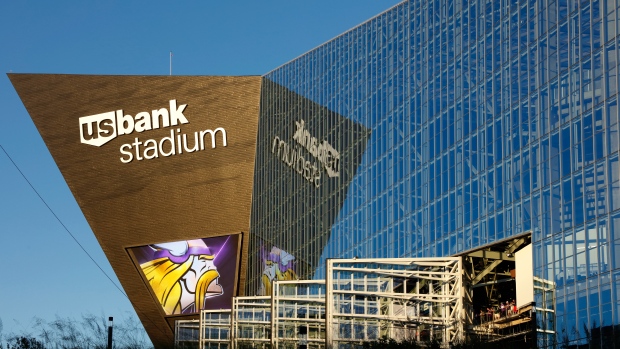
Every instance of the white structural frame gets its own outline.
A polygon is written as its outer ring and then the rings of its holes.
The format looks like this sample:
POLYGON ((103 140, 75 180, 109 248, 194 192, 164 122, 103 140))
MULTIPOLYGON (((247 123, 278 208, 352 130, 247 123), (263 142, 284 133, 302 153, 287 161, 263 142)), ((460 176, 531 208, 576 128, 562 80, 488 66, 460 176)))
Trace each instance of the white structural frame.
POLYGON ((224 309, 222 310, 202 310, 200 316, 200 328, 199 349, 228 349, 231 345, 230 335, 231 327, 231 309, 224 309))
POLYGON ((272 349, 287 348, 298 348, 304 344, 306 348, 325 349, 325 280, 297 280, 295 281, 277 281, 273 283, 272 294, 272 349))
POLYGON ((326 267, 326 285, 327 289, 326 306, 326 343, 333 348, 353 348, 365 341, 376 340, 384 336, 398 340, 415 340, 434 339, 440 341, 445 348, 452 342, 463 339, 463 327, 464 317, 463 304, 464 292, 462 284, 462 260, 459 256, 438 258, 351 259, 328 259, 326 267))
POLYGON ((252 348, 267 349, 298 348, 304 346, 309 349, 342 348, 355 348, 364 342, 377 340, 385 336, 397 340, 438 340, 445 348, 452 342, 464 339, 464 299, 462 257, 438 258, 346 259, 328 259, 326 265, 326 280, 274 281, 271 296, 233 297, 232 309, 213 311, 201 311, 200 320, 180 320, 176 322, 175 344, 184 347, 190 346, 213 349, 237 349, 252 348), (199 340, 185 337, 199 329, 199 340))
POLYGON ((231 343, 233 349, 248 347, 249 348, 266 348, 271 344, 272 322, 272 296, 256 296, 254 297, 233 297, 231 332, 232 338, 231 343))
POLYGON ((201 322, 197 319, 192 320, 177 320, 175 323, 175 340, 174 344, 176 348, 182 349, 183 348, 195 348, 199 346, 200 340, 201 322))

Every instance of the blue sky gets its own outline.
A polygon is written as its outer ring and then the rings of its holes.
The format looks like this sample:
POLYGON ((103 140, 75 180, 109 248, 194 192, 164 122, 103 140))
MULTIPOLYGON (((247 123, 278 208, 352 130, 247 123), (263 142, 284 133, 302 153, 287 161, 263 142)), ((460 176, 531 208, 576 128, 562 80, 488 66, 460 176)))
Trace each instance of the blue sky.
MULTIPOLYGON (((173 75, 262 75, 400 2, 396 0, 317 0, 310 1, 270 0, 217 1, 213 0, 169 2, 157 1, 4 1, 0 2, 0 73, 0 144, 68 229, 118 285, 117 280, 72 195, 20 100, 5 74, 9 72, 130 75, 169 75, 169 51, 173 52, 173 75)), ((56 316, 76 318, 85 313, 121 317, 134 312, 131 305, 72 239, 19 173, 4 153, 0 150, 0 317, 4 326, 2 334, 29 331, 34 316, 51 320, 56 316)))

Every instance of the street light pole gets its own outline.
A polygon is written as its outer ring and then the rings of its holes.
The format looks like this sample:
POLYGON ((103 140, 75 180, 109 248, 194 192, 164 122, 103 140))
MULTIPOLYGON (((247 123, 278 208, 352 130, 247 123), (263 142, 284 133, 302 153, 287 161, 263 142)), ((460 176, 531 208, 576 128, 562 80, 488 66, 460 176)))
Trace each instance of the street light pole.
POLYGON ((113 335, 113 317, 109 317, 108 328, 108 340, 107 349, 112 349, 113 335))

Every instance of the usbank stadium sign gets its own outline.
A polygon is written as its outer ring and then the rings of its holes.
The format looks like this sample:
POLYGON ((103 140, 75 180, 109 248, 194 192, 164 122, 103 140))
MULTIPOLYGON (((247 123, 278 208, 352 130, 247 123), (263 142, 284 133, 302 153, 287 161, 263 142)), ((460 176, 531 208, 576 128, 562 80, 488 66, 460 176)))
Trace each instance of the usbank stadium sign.
POLYGON ((307 130, 304 120, 295 122, 296 130, 293 136, 293 140, 296 144, 291 146, 277 136, 274 137, 271 151, 283 162, 288 166, 304 177, 309 183, 313 184, 318 188, 320 184, 321 173, 324 169, 329 177, 339 177, 340 154, 325 139, 321 142, 307 130))
MULTIPOLYGON (((122 135, 128 135, 134 132, 140 133, 166 127, 174 127, 189 123, 184 114, 187 104, 177 105, 177 100, 169 100, 169 109, 164 108, 152 110, 150 113, 146 111, 140 112, 133 116, 124 113, 122 109, 83 117, 79 117, 80 135, 80 141, 85 144, 99 147, 122 135)), ((205 138, 208 134, 211 139, 211 148, 216 148, 216 136, 218 132, 221 134, 223 147, 228 146, 225 128, 219 127, 214 130, 209 129, 194 132, 193 146, 189 148, 187 134, 182 134, 180 128, 170 129, 170 137, 164 137, 159 140, 149 139, 143 141, 136 137, 133 142, 120 145, 121 163, 128 163, 134 160, 154 159, 160 156, 166 157, 180 154, 184 152, 189 153, 205 150, 205 138)))

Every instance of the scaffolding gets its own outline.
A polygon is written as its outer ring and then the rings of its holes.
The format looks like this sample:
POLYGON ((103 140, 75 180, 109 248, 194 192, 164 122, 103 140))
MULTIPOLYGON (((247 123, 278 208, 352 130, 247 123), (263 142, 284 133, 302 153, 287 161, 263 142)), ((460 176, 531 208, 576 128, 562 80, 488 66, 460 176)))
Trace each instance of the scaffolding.
POLYGON ((232 330, 232 342, 233 348, 240 349, 248 348, 263 349, 268 349, 271 345, 272 321, 272 297, 268 296, 257 296, 255 297, 233 297, 232 320, 231 326, 232 330))
POLYGON ((175 348, 182 349, 194 349, 199 348, 200 336, 200 332, 201 322, 197 319, 192 320, 177 320, 175 323, 175 348))
POLYGON ((294 349, 302 347, 310 349, 325 349, 325 280, 300 280, 298 281, 282 281, 274 282, 272 309, 273 318, 272 337, 272 348, 277 349, 294 349))
POLYGON ((398 341, 407 340, 423 341, 428 340, 436 340, 446 347, 452 342, 463 340, 463 309, 462 266, 460 257, 448 257, 444 258, 352 259, 327 260, 326 343, 331 343, 334 348, 354 348, 365 342, 387 337, 398 341))
POLYGON ((175 342, 178 348, 241 349, 249 348, 270 349, 295 348, 314 349, 337 348, 356 348, 366 342, 388 337, 398 341, 407 340, 425 341, 436 340, 446 347, 452 342, 463 339, 463 312, 462 265, 460 256, 443 258, 389 259, 332 259, 327 261, 327 280, 274 281, 271 296, 243 297, 233 297, 232 310, 202 311, 200 320, 180 320, 176 321, 175 342))
POLYGON ((177 320, 175 323, 175 348, 190 349, 229 349, 231 345, 230 339, 231 321, 231 311, 228 309, 224 310, 203 310, 200 314, 200 319, 186 320, 177 320))
POLYGON ((201 336, 199 349, 229 349, 231 345, 230 339, 231 321, 231 311, 228 309, 224 310, 205 310, 201 312, 200 331, 201 336))

